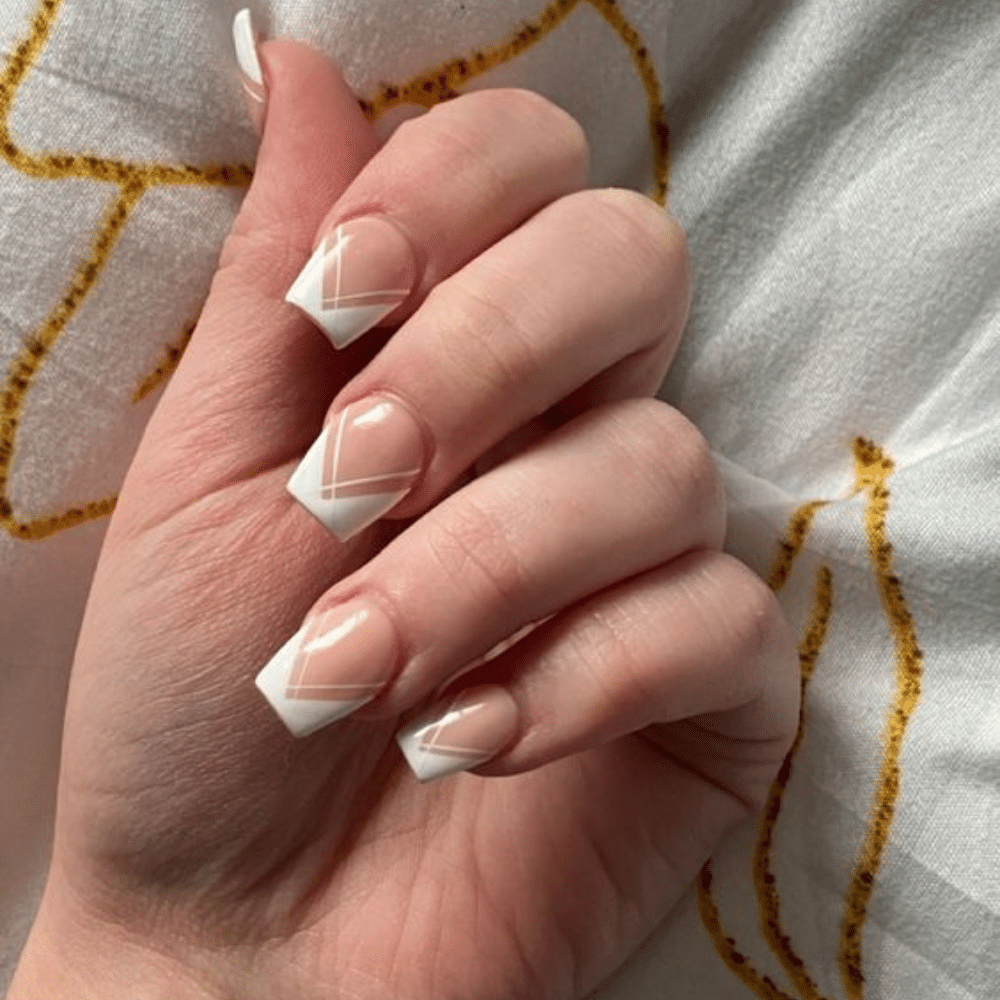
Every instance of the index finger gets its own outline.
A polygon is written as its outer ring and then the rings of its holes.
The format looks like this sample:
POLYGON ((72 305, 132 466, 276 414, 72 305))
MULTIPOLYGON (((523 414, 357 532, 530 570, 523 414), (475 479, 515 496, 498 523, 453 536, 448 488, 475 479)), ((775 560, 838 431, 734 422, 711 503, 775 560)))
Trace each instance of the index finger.
POLYGON ((338 349, 346 346, 377 325, 400 323, 417 309, 429 291, 554 200, 586 186, 590 153, 582 127, 562 109, 530 91, 510 89, 474 92, 439 105, 420 118, 403 123, 332 208, 319 228, 314 253, 286 297, 317 323, 338 349))

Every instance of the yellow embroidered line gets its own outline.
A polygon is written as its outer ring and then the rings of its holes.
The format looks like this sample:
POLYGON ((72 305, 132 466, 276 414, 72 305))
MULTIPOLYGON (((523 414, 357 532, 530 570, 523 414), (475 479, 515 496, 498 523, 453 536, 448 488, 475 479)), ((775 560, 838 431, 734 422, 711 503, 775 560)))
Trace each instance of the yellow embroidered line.
MULTIPOLYGON (((795 741, 771 789, 763 814, 753 861, 753 874, 763 935, 770 948, 779 960, 804 1000, 821 1000, 817 986, 806 970, 805 962, 795 950, 790 937, 782 928, 780 915, 781 905, 770 863, 774 833, 794 762, 804 739, 808 685, 826 637, 827 626, 832 609, 833 573, 825 566, 818 571, 816 594, 813 617, 799 650, 802 681, 801 703, 803 707, 795 741)), ((781 542, 768 578, 768 584, 777 594, 785 587, 795 563, 804 546, 817 513, 828 505, 829 501, 816 501, 803 506, 793 514, 785 539, 781 542)))
POLYGON ((669 169, 669 132, 662 90, 655 66, 649 56, 648 50, 641 37, 629 22, 614 0, 590 0, 611 26, 615 29, 630 52, 647 94, 649 113, 649 124, 654 152, 654 167, 655 185, 653 199, 665 206, 668 191, 669 169))
MULTIPOLYGON (((136 205, 151 186, 162 184, 209 185, 247 185, 253 173, 246 165, 179 166, 159 164, 130 164, 88 155, 47 154, 31 157, 10 138, 9 117, 16 93, 48 42, 63 0, 40 0, 26 38, 15 48, 0 76, 0 156, 15 169, 31 177, 53 180, 75 177, 116 184, 117 196, 94 236, 89 254, 80 264, 66 292, 39 329, 30 334, 9 368, 0 395, 0 525, 16 538, 35 541, 112 513, 116 502, 114 498, 82 504, 63 513, 28 523, 16 518, 8 493, 18 429, 28 394, 43 363, 98 280, 136 205)), ((166 360, 137 389, 137 401, 153 390, 169 375, 170 366, 180 359, 168 347, 166 360)))
POLYGON ((18 429, 28 392, 44 362, 95 283, 125 226, 131 211, 147 189, 141 181, 126 186, 111 205, 86 257, 81 263, 66 293, 37 331, 26 340, 9 368, 4 389, 0 396, 0 523, 15 537, 25 540, 37 540, 96 517, 105 516, 113 507, 114 501, 107 500, 74 508, 64 514, 29 523, 22 523, 15 516, 8 498, 9 481, 18 429))
POLYGON ((744 954, 737 950, 735 940, 727 936, 721 924, 718 909, 712 896, 712 879, 711 862, 706 862, 698 878, 697 895, 700 917, 721 959, 734 974, 761 1000, 797 1000, 784 992, 767 976, 763 975, 752 966, 744 954))
MULTIPOLYGON (((761 915, 761 926, 766 941, 787 972, 800 993, 801 1000, 822 1000, 804 962, 795 952, 790 937, 782 929, 780 921, 780 902, 770 868, 770 854, 783 796, 790 778, 793 761, 804 739, 805 717, 804 708, 795 741, 772 787, 762 819, 753 867, 755 888, 761 915)), ((711 891, 711 870, 709 861, 703 869, 698 885, 699 910, 704 924, 721 959, 761 1000, 790 1000, 769 977, 760 973, 737 948, 735 940, 725 934, 711 891)), ((802 679, 803 701, 819 655, 825 642, 832 609, 833 591, 833 573, 824 565, 818 572, 814 605, 799 650, 802 679)), ((794 537, 802 522, 803 508, 791 518, 789 536, 794 537)))
MULTIPOLYGON (((895 469, 892 461, 876 444, 859 437, 854 444, 856 480, 853 495, 868 492, 865 531, 882 602, 893 636, 896 655, 896 697, 886 723, 883 761, 873 796, 873 809, 847 894, 838 955, 840 975, 848 1000, 864 1000, 862 945, 868 907, 895 814, 901 779, 900 763, 907 727, 919 702, 924 667, 914 622, 893 564, 893 549, 887 538, 886 523, 891 497, 886 484, 895 469)), ((769 797, 754 858, 754 877, 765 939, 792 979, 803 1000, 821 1000, 815 984, 780 925, 780 903, 769 861, 781 801, 804 731, 804 716, 794 745, 769 797)), ((774 984, 751 968, 732 938, 725 937, 711 893, 711 874, 707 864, 699 884, 699 905, 704 923, 723 961, 760 997, 771 1000, 776 996, 774 984)), ((804 696, 826 635, 826 626, 832 605, 832 573, 825 567, 821 568, 813 617, 800 650, 804 696)), ((787 539, 781 544, 769 579, 776 590, 785 585, 796 558, 803 547, 816 512, 825 502, 803 506, 792 518, 787 539)))
POLYGON ((42 0, 31 23, 28 35, 15 49, 9 58, 6 67, 0 77, 0 117, 3 121, 0 131, 0 135, 6 138, 6 118, 18 87, 45 46, 61 0, 42 0))
POLYGON ((776 880, 771 868, 771 855, 774 835, 783 799, 792 771, 793 762, 803 742, 806 724, 806 697, 819 655, 825 643, 833 602, 833 575, 829 567, 823 566, 818 570, 814 606, 809 626, 798 650, 801 670, 802 711, 795 741, 771 789, 761 822, 753 863, 753 873, 763 935, 772 952, 780 961, 803 1000, 822 1000, 816 984, 807 971, 805 963, 795 950, 790 937, 782 928, 780 899, 776 887, 776 880))
POLYGON ((53 180, 79 178, 123 185, 140 181, 150 186, 157 184, 192 185, 244 185, 249 183, 253 171, 246 165, 193 165, 135 164, 88 155, 48 154, 32 156, 21 151, 10 135, 9 114, 18 88, 46 46, 64 0, 42 0, 32 21, 28 36, 13 52, 0 79, 0 154, 14 168, 31 177, 53 180))
POLYGON ((852 876, 842 923, 838 958, 842 983, 849 1000, 864 1000, 862 944, 869 903, 894 818, 901 782, 900 763, 907 727, 920 699, 923 670, 923 655, 918 643, 915 625, 893 565, 893 549, 887 538, 886 523, 891 495, 886 484, 894 469, 893 461, 874 443, 858 437, 855 443, 856 486, 859 492, 868 490, 869 498, 865 520, 866 535, 878 582, 880 597, 893 637, 896 659, 896 693, 894 705, 887 719, 883 739, 884 753, 880 774, 874 790, 873 811, 852 876))
POLYGON ((167 346, 161 359, 154 371, 144 378, 136 388, 133 397, 133 402, 137 404, 147 398, 169 379, 176 369, 190 341, 196 327, 196 322, 191 322, 175 342, 167 346))
POLYGON ((535 22, 525 24, 514 36, 492 48, 475 51, 468 57, 454 59, 415 77, 405 84, 386 84, 374 97, 361 100, 361 107, 370 121, 375 121, 387 111, 405 103, 429 108, 442 101, 457 97, 458 87, 490 70, 513 60, 552 33, 581 2, 590 2, 617 33, 630 52, 647 93, 651 136, 653 145, 655 185, 653 198, 663 205, 667 198, 669 169, 669 135, 660 83, 655 66, 640 35, 631 25, 614 0, 554 0, 535 22))
POLYGON ((489 49, 474 51, 470 56, 451 60, 418 75, 405 84, 385 84, 374 98, 361 100, 362 108, 369 120, 376 120, 389 110, 405 103, 430 108, 436 104, 458 96, 457 87, 516 58, 552 32, 584 0, 555 0, 542 14, 537 22, 526 24, 511 38, 489 49))
POLYGON ((816 515, 818 511, 829 505, 829 501, 816 501, 803 506, 793 514, 785 539, 779 544, 779 549, 767 579, 768 584, 775 593, 780 592, 786 584, 796 561, 804 546, 816 515))

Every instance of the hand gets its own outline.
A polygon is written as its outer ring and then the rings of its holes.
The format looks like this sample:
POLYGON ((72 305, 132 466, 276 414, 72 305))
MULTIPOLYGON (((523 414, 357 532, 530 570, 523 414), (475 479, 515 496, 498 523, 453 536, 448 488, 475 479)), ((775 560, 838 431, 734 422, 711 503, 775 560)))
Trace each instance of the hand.
POLYGON ((381 151, 342 80, 322 57, 289 42, 264 46, 271 95, 259 166, 190 348, 159 406, 129 474, 96 574, 71 681, 51 879, 10 997, 268 1000, 508 1000, 582 997, 608 977, 668 912, 726 831, 760 803, 791 741, 798 712, 797 658, 773 597, 749 571, 720 551, 724 527, 722 493, 704 441, 679 413, 652 399, 685 323, 688 289, 683 239, 664 211, 635 193, 586 190, 586 144, 565 113, 532 95, 503 90, 463 96, 400 128, 381 151), (374 215, 390 220, 398 246, 412 248, 411 292, 381 328, 338 353, 284 296, 317 241, 340 221, 374 215), (299 475, 297 492, 348 541, 337 541, 285 489, 326 419, 368 474, 407 473, 377 524, 299 475), (262 665, 278 671, 334 623, 347 639, 318 645, 298 699, 280 684, 271 695, 291 727, 310 731, 367 699, 365 708, 305 739, 294 739, 252 683, 262 665), (409 757, 424 777, 465 766, 476 771, 418 784, 392 740, 404 715, 409 757), (364 417, 374 413, 402 430, 372 441, 364 417), (496 645, 533 625, 530 633, 484 663, 496 645), (413 458, 414 469, 385 468, 388 454, 413 458), (331 683, 336 699, 307 689, 331 683))

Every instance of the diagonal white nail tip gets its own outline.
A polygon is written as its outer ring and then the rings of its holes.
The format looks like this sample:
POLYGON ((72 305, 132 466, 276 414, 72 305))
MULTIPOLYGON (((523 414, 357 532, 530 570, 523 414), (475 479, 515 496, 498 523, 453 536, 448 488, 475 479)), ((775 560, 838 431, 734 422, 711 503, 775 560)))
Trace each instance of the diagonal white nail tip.
POLYGON ((233 23, 233 34, 238 63, 241 69, 249 79, 260 86, 264 86, 264 79, 257 51, 257 43, 250 10, 245 8, 237 13, 233 23))
POLYGON ((325 261, 325 241, 314 252, 286 295, 286 301, 298 307, 318 321, 322 311, 322 284, 325 261))
POLYGON ((428 728, 426 723, 418 723, 397 733, 396 740, 410 769, 420 782, 429 782, 471 769, 488 761, 492 755, 484 754, 477 758, 466 756, 458 758, 444 754, 429 754, 423 747, 422 736, 428 728))
POLYGON ((349 701, 294 699, 286 697, 292 669, 305 633, 304 627, 282 647, 256 677, 255 685, 294 737, 303 738, 351 714, 371 700, 367 698, 349 701))
POLYGON ((328 249, 324 240, 314 253, 286 295, 285 300, 307 314, 324 332, 337 350, 344 348, 368 332, 397 308, 396 304, 350 307, 342 304, 335 308, 325 309, 323 302, 323 287, 328 249))
POLYGON ((296 501, 310 513, 341 542, 345 542, 376 522, 400 502, 410 490, 353 497, 327 498, 323 496, 324 487, 322 471, 327 442, 327 433, 319 436, 291 477, 286 488, 296 501))

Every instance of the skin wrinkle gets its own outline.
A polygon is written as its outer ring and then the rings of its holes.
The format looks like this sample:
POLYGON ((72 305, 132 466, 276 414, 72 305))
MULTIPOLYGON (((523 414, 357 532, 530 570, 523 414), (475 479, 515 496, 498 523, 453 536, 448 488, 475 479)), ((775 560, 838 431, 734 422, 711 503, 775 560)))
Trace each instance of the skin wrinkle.
POLYGON ((448 322, 442 327, 442 339, 449 341, 457 339, 463 343, 463 356, 468 358, 460 376, 465 384, 483 384, 489 387, 489 399, 508 398, 512 385, 523 395, 528 388, 534 390, 527 408, 530 416, 537 416, 548 408, 551 396, 545 360, 537 354, 538 334, 525 327, 517 311, 482 293, 466 280, 448 285, 448 322), (473 343, 478 349, 474 358, 466 348, 473 343), (473 304, 471 310, 463 301, 473 304))
POLYGON ((625 716, 638 721, 642 716, 637 709, 645 705, 649 717, 642 720, 644 725, 653 723, 662 698, 641 654, 635 654, 627 637, 631 630, 622 628, 614 622, 615 612, 596 609, 589 615, 584 627, 568 634, 572 644, 577 650, 577 665, 585 668, 595 691, 592 701, 595 715, 602 713, 616 721, 616 717, 625 716), (628 683, 621 682, 623 672, 629 679, 628 683))
POLYGON ((679 413, 655 399, 627 401, 616 406, 611 423, 616 424, 613 440, 629 463, 627 471, 616 470, 623 483, 635 490, 641 484, 648 489, 650 510, 669 516, 677 526, 678 544, 687 549, 721 549, 725 526, 721 479, 706 442, 690 423, 679 413), (672 496, 666 496, 665 477, 672 488, 672 496))
POLYGON ((478 600, 482 607, 495 607, 497 600, 503 609, 502 620, 519 627, 527 623, 525 609, 538 591, 530 571, 513 546, 507 542, 507 534, 489 509, 472 498, 464 498, 463 505, 453 504, 449 518, 435 519, 433 532, 429 532, 428 548, 455 590, 463 592, 469 589, 467 570, 470 566, 485 584, 490 597, 478 600))
POLYGON ((721 684, 724 680, 729 697, 712 712, 716 715, 754 703, 759 696, 764 682, 753 668, 752 662, 744 654, 746 647, 739 629, 724 626, 732 624, 734 605, 738 605, 726 587, 720 587, 714 578, 711 563, 706 557, 709 553, 688 555, 696 571, 680 575, 675 584, 686 593, 689 613, 696 615, 699 621, 692 629, 693 633, 712 638, 714 645, 713 653, 708 659, 715 663, 726 663, 729 667, 724 676, 716 679, 721 684))
MULTIPOLYGON (((564 956, 565 975, 571 984, 579 977, 581 967, 585 964, 585 960, 564 935, 558 935, 558 941, 548 943, 552 951, 557 945, 564 956)), ((565 769, 562 779, 585 783, 590 776, 588 770, 578 762, 562 761, 559 765, 565 769), (573 770, 572 779, 566 779, 565 772, 573 770)), ((564 918, 561 907, 575 905, 567 901, 568 894, 562 895, 557 894, 552 897, 551 924, 556 928, 563 926, 564 918)), ((553 841, 545 842, 542 849, 546 858, 560 857, 559 845, 553 841)), ((526 956, 528 950, 524 943, 524 932, 518 938, 519 945, 526 956)), ((547 829, 558 828, 558 817, 555 817, 555 822, 548 824, 547 829)), ((576 829, 582 833, 586 826, 585 821, 577 824, 576 829)), ((536 953, 541 949, 538 940, 533 942, 536 953)), ((590 802, 590 796, 580 793, 584 802, 590 802)), ((549 781, 557 780, 550 773, 544 777, 549 781)), ((549 865, 548 868, 554 872, 559 868, 549 865)), ((528 968, 533 968, 529 960, 525 957, 528 968)), ((526 930, 534 930, 527 925, 526 930)), ((537 981, 537 975, 532 977, 537 981)), ((573 887, 578 889, 579 885, 573 887)))

